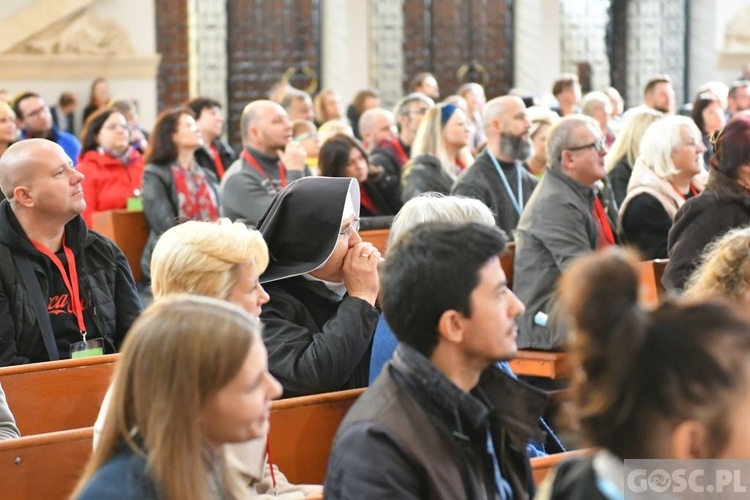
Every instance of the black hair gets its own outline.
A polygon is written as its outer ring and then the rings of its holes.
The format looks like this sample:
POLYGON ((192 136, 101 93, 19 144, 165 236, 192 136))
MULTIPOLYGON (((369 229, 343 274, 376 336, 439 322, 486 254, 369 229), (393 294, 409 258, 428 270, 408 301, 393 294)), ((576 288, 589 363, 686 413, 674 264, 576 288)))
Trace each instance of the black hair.
POLYGON ((418 226, 400 237, 388 251, 388 256, 381 272, 380 298, 386 319, 398 339, 427 357, 431 355, 438 342, 438 323, 443 313, 451 309, 471 317, 471 293, 480 281, 479 271, 491 258, 497 258, 505 248, 507 240, 503 232, 495 227, 477 223, 458 223, 430 222, 418 226))

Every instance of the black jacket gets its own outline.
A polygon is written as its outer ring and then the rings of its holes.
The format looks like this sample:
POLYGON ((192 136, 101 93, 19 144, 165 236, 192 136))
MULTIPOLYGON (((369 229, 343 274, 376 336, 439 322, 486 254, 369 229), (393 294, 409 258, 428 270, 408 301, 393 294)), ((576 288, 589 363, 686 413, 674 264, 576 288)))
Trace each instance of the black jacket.
POLYGON ((340 297, 321 283, 298 276, 264 284, 270 298, 269 303, 263 306, 261 317, 264 327, 263 337, 268 353, 269 370, 284 387, 284 398, 328 392, 367 386, 372 339, 379 317, 379 311, 364 300, 348 296, 340 297))
MULTIPOLYGON (((84 319, 88 332, 88 338, 104 337, 106 352, 113 352, 120 347, 130 326, 141 312, 142 308, 129 265, 121 250, 110 240, 92 231, 87 230, 83 217, 77 216, 65 226, 65 241, 75 254, 78 270, 80 291, 84 304, 84 319)), ((29 292, 14 262, 10 259, 10 255, 25 255, 31 261, 46 303, 52 274, 58 272, 44 256, 34 248, 15 217, 7 201, 3 201, 0 206, 0 279, 3 283, 0 287, 0 366, 49 361, 29 292)), ((78 340, 77 333, 71 336, 56 332, 56 342, 61 359, 69 357, 71 338, 78 340)))
MULTIPOLYGON (((373 149, 369 156, 370 164, 379 166, 383 169, 383 173, 375 184, 375 187, 387 201, 391 211, 394 214, 398 213, 403 204, 401 197, 401 174, 404 164, 399 156, 396 152, 392 143, 385 141, 373 149)), ((400 144, 406 154, 409 155, 410 147, 400 144)))
MULTIPOLYGON (((199 148, 195 152, 195 159, 200 166, 206 170, 211 172, 220 180, 222 176, 219 173, 215 164, 213 156, 208 146, 199 148)), ((231 146, 226 142, 217 137, 212 143, 212 144, 216 146, 223 164, 224 172, 226 172, 237 158, 237 155, 231 146)))
POLYGON ((741 187, 732 179, 715 169, 711 169, 705 190, 698 196, 687 201, 678 211, 668 237, 668 252, 669 260, 661 281, 668 290, 681 290, 694 269, 701 254, 708 244, 724 235, 727 231, 750 224, 750 194, 741 187))
POLYGON ((401 343, 392 358, 376 381, 355 403, 338 429, 328 466, 325 489, 327 499, 370 498, 429 499, 469 499, 498 498, 491 456, 488 452, 488 432, 491 437, 503 479, 508 482, 515 499, 531 499, 535 488, 526 449, 528 442, 537 432, 536 426, 546 403, 546 394, 517 380, 493 365, 484 371, 477 387, 469 395, 454 385, 423 356, 401 343))
MULTIPOLYGON (((169 166, 148 164, 144 172, 142 186, 142 192, 143 208, 149 228, 149 235, 141 259, 141 266, 145 282, 150 281, 150 264, 152 252, 158 238, 167 230, 183 221, 179 221, 179 201, 176 186, 169 166)), ((215 174, 209 170, 203 169, 210 189, 212 189, 218 203, 219 197, 218 180, 215 174)))
POLYGON ((451 189, 455 180, 448 175, 442 167, 439 159, 435 156, 427 154, 422 154, 411 160, 407 165, 401 178, 402 200, 404 203, 417 196, 423 193, 430 192, 437 192, 446 195, 450 194, 451 189))

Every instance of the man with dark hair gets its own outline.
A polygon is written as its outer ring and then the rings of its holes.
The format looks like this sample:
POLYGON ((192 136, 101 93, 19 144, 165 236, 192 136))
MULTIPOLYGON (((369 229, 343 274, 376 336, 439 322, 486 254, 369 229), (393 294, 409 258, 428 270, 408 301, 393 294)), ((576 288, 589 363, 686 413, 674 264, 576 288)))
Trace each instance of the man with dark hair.
POLYGON ((644 103, 646 106, 666 114, 674 114, 676 109, 675 96, 674 89, 669 75, 663 74, 652 77, 646 84, 644 88, 644 103))
POLYGON ((396 352, 373 385, 356 402, 338 429, 329 463, 325 486, 326 498, 420 498, 443 499, 470 498, 531 498, 535 486, 525 451, 546 402, 546 395, 521 383, 496 366, 497 361, 511 359, 517 352, 515 319, 525 307, 509 289, 498 256, 507 243, 503 233, 496 228, 477 223, 460 224, 430 223, 419 226, 396 242, 382 268, 380 295, 385 315, 399 342, 396 352))
POLYGON ((86 206, 81 186, 83 175, 74 169, 69 158, 59 145, 45 139, 29 139, 10 146, 0 159, 0 187, 8 199, 0 204, 0 366, 38 362, 69 358, 76 352, 92 353, 112 353, 119 349, 129 328, 142 309, 128 262, 119 248, 113 242, 88 229, 80 214, 86 206), (95 347, 91 340, 99 340, 103 345, 95 347))
POLYGON ((77 106, 77 98, 72 92, 66 91, 61 93, 57 105, 51 109, 52 116, 54 125, 58 127, 62 131, 67 132, 71 134, 75 134, 75 110, 77 106))
POLYGON ((440 96, 439 86, 434 74, 427 72, 422 72, 413 77, 410 83, 410 92, 419 92, 436 101, 438 100, 440 96))
POLYGON ((578 105, 581 99, 581 88, 578 77, 574 74, 570 73, 564 73, 553 82, 552 93, 555 98, 558 102, 558 106, 550 108, 562 117, 580 112, 578 105))
POLYGON ((33 138, 41 138, 50 140, 60 145, 75 165, 80 154, 81 146, 77 138, 72 134, 63 131, 54 125, 50 108, 38 94, 26 91, 15 97, 12 106, 15 113, 18 127, 21 131, 22 139, 33 138))
POLYGON ((487 138, 487 149, 477 157, 474 164, 461 175, 452 189, 452 194, 475 198, 481 201, 493 211, 498 226, 512 239, 523 210, 538 182, 534 177, 523 165, 530 155, 532 146, 529 131, 531 126, 525 106, 520 98, 513 96, 503 96, 491 100, 484 108, 483 120, 487 138))
POLYGON ((220 180, 225 172, 236 158, 236 154, 232 147, 220 137, 223 132, 225 119, 221 109, 221 104, 216 100, 206 97, 196 97, 187 102, 186 106, 192 110, 196 118, 196 124, 201 132, 204 142, 202 146, 195 151, 195 158, 200 166, 214 172, 220 180))

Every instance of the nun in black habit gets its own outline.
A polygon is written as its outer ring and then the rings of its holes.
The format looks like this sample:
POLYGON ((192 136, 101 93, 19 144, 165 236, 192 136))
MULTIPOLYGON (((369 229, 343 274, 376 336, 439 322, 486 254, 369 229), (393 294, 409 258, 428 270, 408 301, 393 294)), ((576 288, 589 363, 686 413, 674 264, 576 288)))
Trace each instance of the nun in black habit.
POLYGON ((269 370, 283 385, 285 398, 367 386, 372 338, 380 315, 375 303, 379 288, 377 265, 381 255, 371 243, 363 242, 358 233, 360 200, 357 181, 349 178, 305 177, 294 182, 277 194, 259 222, 258 227, 269 247, 270 263, 260 280, 270 296, 270 302, 263 307, 261 318, 264 325, 263 338, 268 351, 269 370))

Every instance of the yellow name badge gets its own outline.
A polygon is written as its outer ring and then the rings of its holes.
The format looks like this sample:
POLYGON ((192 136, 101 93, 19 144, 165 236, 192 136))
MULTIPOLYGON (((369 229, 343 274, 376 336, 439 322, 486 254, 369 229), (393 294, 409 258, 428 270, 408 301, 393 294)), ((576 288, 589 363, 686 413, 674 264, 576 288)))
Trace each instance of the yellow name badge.
POLYGON ((103 355, 104 351, 102 339, 90 339, 92 340, 78 342, 71 344, 71 359, 75 359, 103 355))

